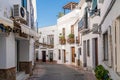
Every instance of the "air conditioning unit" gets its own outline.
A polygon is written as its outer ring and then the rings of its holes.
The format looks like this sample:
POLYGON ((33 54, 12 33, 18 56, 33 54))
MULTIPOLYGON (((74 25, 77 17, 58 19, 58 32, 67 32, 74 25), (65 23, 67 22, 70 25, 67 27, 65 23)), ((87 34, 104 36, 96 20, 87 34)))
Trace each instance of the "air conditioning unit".
POLYGON ((19 4, 15 4, 17 5, 14 5, 14 10, 13 8, 14 12, 13 10, 13 15, 16 20, 19 20, 26 21, 26 10, 23 6, 22 8, 19 4))

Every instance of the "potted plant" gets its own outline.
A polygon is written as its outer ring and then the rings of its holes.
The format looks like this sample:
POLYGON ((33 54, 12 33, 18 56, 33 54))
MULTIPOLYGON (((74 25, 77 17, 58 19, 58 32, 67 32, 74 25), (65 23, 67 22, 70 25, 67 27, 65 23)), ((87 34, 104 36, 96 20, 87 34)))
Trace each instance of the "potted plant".
POLYGON ((60 44, 65 44, 66 43, 65 36, 61 35, 60 34, 59 39, 60 44))
POLYGON ((68 41, 67 39, 68 43, 72 44, 70 43, 74 43, 74 33, 73 35, 72 33, 68 35, 68 41))
POLYGON ((74 38, 74 33, 73 35, 72 33, 67 36, 70 38, 74 38))
POLYGON ((108 76, 109 72, 109 71, 105 69, 102 65, 99 65, 95 68, 94 73, 95 71, 95 75, 97 79, 98 80, 111 80, 113 79, 110 79, 109 74, 108 76))

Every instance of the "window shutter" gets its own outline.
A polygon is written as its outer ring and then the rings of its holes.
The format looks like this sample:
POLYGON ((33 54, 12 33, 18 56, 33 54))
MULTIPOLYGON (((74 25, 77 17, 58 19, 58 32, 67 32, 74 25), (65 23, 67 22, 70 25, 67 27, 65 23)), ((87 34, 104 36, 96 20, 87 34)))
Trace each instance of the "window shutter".
POLYGON ((95 10, 97 6, 97 0, 93 0, 92 6, 92 10, 95 10))
POLYGON ((108 31, 108 43, 109 47, 108 45, 109 57, 108 63, 109 65, 107 66, 112 67, 112 63, 113 59, 112 61, 113 57, 112 59, 113 55, 112 57, 113 51, 112 40, 111 27, 112 26, 109 26, 108 31))

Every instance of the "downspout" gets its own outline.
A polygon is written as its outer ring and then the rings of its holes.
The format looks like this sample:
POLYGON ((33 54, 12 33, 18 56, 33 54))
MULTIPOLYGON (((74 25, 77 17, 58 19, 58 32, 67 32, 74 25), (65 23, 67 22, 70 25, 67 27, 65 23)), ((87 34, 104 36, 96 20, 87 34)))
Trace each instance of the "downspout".
MULTIPOLYGON (((104 16, 100 24, 99 25, 100 30, 101 30, 101 26, 105 20, 106 18, 113 6, 116 1, 117 0, 112 0, 104 16)), ((100 31, 100 33, 101 33, 101 32, 100 31)))

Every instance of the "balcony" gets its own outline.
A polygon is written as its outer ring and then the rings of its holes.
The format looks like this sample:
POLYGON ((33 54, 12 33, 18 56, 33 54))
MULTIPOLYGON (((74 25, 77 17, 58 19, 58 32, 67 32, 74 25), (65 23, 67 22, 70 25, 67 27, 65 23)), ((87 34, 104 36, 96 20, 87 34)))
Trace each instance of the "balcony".
POLYGON ((39 43, 42 47, 47 48, 54 48, 54 45, 52 44, 43 43, 39 43))
POLYGON ((78 31, 81 33, 85 32, 89 30, 88 27, 87 16, 85 16, 79 21, 78 26, 78 31))
POLYGON ((64 36, 60 36, 59 38, 59 42, 61 45, 65 45, 66 44, 66 40, 64 36))
POLYGON ((48 48, 54 48, 54 46, 55 45, 52 44, 48 45, 48 48))
POLYGON ((69 44, 73 44, 75 41, 74 36, 75 35, 71 33, 71 34, 68 35, 68 37, 67 41, 69 44))

